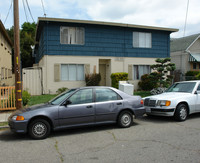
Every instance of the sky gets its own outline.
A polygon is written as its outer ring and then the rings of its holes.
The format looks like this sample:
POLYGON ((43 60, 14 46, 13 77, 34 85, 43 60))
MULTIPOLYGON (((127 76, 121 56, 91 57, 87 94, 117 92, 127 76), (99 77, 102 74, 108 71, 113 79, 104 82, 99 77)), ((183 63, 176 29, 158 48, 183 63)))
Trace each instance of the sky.
MULTIPOLYGON (((19 7, 20 25, 26 22, 33 22, 33 20, 37 22, 38 17, 44 17, 44 12, 47 17, 73 19, 88 20, 101 21, 122 23, 138 25, 154 26, 158 27, 173 28, 179 29, 179 31, 171 34, 171 37, 177 38, 194 34, 200 33, 200 0, 189 0, 187 19, 186 22, 186 15, 188 0, 19 0, 19 7), (27 3, 30 5, 28 10, 27 3), (44 5, 44 10, 42 5, 42 1, 44 5), (29 8, 31 12, 30 15, 29 8)), ((10 11, 9 9, 13 0, 0 0, 0 18, 6 28, 10 28, 13 24, 13 6, 10 11)))

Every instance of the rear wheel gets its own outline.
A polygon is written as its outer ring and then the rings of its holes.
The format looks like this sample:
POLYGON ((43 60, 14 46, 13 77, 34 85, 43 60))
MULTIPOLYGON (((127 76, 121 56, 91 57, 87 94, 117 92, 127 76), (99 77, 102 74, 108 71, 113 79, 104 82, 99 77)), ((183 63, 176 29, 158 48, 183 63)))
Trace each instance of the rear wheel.
POLYGON ((187 119, 188 113, 188 107, 184 104, 179 104, 176 109, 174 116, 177 121, 185 121, 187 119))
POLYGON ((127 128, 131 126, 133 122, 133 118, 132 114, 128 111, 124 111, 122 112, 121 112, 118 118, 118 125, 123 128, 127 128))
POLYGON ((37 119, 32 122, 31 123, 29 126, 29 135, 34 139, 45 139, 50 133, 50 125, 46 120, 42 119, 37 119))

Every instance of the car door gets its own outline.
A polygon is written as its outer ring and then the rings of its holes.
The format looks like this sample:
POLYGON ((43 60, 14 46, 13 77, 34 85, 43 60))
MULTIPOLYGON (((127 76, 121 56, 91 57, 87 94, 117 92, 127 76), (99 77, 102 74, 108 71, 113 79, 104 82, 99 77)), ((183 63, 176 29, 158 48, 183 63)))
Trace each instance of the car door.
POLYGON ((85 124, 94 123, 95 114, 94 110, 93 93, 93 89, 82 89, 74 93, 71 97, 70 96, 68 100, 71 103, 66 106, 60 106, 59 109, 59 122, 60 126, 67 126, 80 125, 85 124))
POLYGON ((196 102, 195 106, 195 110, 196 112, 200 112, 200 83, 197 88, 196 100, 195 104, 196 102))
POLYGON ((123 101, 121 97, 114 91, 108 88, 96 88, 95 91, 95 105, 96 111, 95 109, 96 114, 95 119, 96 123, 112 121, 116 121, 116 118, 118 113, 121 108, 123 108, 123 101))

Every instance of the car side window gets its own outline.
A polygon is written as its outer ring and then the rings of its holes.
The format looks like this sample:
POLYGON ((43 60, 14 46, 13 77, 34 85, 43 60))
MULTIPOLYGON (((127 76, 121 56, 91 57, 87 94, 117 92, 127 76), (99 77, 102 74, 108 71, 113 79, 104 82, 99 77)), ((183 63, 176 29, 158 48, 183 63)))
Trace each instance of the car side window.
POLYGON ((110 101, 115 100, 119 100, 120 98, 118 94, 112 90, 111 89, 103 88, 103 89, 101 88, 97 88, 96 91, 96 102, 110 101))
POLYGON ((84 90, 80 90, 71 96, 69 99, 71 102, 70 106, 71 105, 79 104, 92 103, 93 101, 93 93, 92 89, 82 89, 84 90))
POLYGON ((200 91, 200 83, 197 89, 197 91, 200 91))

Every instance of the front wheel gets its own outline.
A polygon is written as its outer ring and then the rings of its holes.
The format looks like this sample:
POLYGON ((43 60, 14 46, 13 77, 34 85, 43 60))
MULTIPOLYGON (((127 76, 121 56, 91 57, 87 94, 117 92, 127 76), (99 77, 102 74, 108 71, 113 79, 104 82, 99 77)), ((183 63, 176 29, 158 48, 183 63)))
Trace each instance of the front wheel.
POLYGON ((122 112, 121 112, 118 118, 118 125, 123 128, 127 128, 131 126, 133 122, 133 118, 132 114, 128 111, 124 111, 122 112))
POLYGON ((186 120, 188 115, 188 110, 187 112, 188 107, 184 104, 179 104, 176 109, 174 116, 177 121, 185 121, 186 120))
POLYGON ((50 125, 46 120, 42 119, 37 119, 32 122, 31 123, 29 126, 29 135, 34 139, 43 139, 47 137, 50 133, 50 125))

